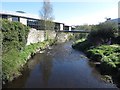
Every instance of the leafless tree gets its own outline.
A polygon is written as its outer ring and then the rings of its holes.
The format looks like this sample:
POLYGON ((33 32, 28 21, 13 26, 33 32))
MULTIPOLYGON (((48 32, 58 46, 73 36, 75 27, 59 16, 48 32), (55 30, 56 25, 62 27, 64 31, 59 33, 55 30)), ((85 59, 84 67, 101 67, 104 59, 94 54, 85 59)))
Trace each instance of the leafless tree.
POLYGON ((40 16, 42 20, 42 23, 44 31, 44 35, 45 39, 47 39, 47 35, 46 30, 54 30, 54 25, 53 21, 54 19, 53 12, 52 3, 51 5, 50 0, 43 0, 43 4, 42 8, 40 12, 40 16))

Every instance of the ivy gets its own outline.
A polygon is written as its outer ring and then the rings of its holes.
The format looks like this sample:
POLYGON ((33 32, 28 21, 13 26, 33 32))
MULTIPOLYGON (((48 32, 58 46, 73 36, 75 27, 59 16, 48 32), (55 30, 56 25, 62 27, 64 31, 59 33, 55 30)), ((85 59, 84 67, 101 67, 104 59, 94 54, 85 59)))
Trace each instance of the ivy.
POLYGON ((11 22, 5 19, 2 19, 2 28, 1 28, 3 36, 3 43, 2 41, 3 47, 3 53, 5 53, 12 49, 12 48, 16 48, 16 49, 20 50, 24 48, 27 41, 28 31, 29 33, 29 28, 26 26, 18 22, 11 22))

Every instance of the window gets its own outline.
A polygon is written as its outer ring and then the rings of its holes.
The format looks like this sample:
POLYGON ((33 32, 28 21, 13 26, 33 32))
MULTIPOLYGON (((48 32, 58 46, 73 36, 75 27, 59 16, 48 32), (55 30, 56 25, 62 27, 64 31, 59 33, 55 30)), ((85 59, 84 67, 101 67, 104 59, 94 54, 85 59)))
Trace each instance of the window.
POLYGON ((3 20, 4 19, 7 19, 9 17, 6 15, 2 15, 3 20))
POLYGON ((19 21, 19 17, 17 17, 13 16, 12 19, 12 21, 14 21, 18 22, 19 21))

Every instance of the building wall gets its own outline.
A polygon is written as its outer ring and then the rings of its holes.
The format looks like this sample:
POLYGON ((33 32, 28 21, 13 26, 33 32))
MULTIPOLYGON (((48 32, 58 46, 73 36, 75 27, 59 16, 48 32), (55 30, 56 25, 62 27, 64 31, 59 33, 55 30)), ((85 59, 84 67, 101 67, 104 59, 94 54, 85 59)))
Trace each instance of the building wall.
POLYGON ((64 30, 69 30, 69 26, 64 26, 64 30))
MULTIPOLYGON (((25 17, 10 15, 2 15, 2 18, 7 19, 11 21, 15 21, 20 22, 25 25, 30 26, 28 27, 34 28, 38 30, 44 30, 45 28, 45 24, 44 26, 43 20, 36 19, 32 19, 31 17, 31 19, 26 17, 25 19, 25 17)), ((55 26, 54 29, 57 30, 70 30, 73 29, 69 26, 65 26, 63 23, 55 22, 55 26)))
POLYGON ((69 26, 69 30, 70 32, 72 28, 70 27, 72 26, 69 26))
POLYGON ((21 18, 20 16, 20 22, 25 25, 27 25, 27 19, 25 18, 21 18))
POLYGON ((12 16, 8 16, 7 19, 11 21, 12 21, 12 16))
POLYGON ((60 24, 60 30, 63 30, 64 26, 63 24, 60 24))
POLYGON ((54 29, 58 31, 59 29, 60 31, 60 24, 59 23, 55 23, 55 28, 54 29))

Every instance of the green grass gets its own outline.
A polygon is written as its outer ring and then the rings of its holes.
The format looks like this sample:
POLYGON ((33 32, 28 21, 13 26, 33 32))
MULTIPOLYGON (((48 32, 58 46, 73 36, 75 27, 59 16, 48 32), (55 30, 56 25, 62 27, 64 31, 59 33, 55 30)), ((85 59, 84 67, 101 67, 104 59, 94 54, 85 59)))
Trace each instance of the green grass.
POLYGON ((83 39, 80 39, 74 42, 74 44, 75 44, 85 41, 85 38, 81 38, 83 39))
POLYGON ((93 44, 84 39, 81 39, 77 41, 72 45, 73 48, 81 51, 86 52, 86 50, 88 50, 92 45, 93 44))
POLYGON ((12 81, 15 77, 20 75, 22 73, 20 72, 23 67, 26 63, 28 59, 28 56, 30 56, 35 53, 36 53, 36 50, 41 49, 41 50, 45 49, 48 45, 51 45, 55 42, 52 40, 46 40, 48 41, 39 42, 41 43, 36 43, 29 45, 24 48, 24 50, 20 51, 19 52, 16 48, 15 50, 14 48, 9 51, 3 55, 2 65, 3 67, 2 66, 3 72, 3 76, 2 74, 3 82, 9 81, 12 81))
MULTIPOLYGON (((2 24, 2 25, 0 33, 0 43, 2 44, 2 48, 0 45, 0 48, 2 52, 0 54, 2 53, 2 72, 3 70, 2 76, 3 84, 5 81, 9 81, 13 80, 13 78, 20 75, 21 73, 20 74, 21 69, 26 63, 28 59, 28 57, 29 57, 35 53, 36 53, 36 50, 40 48, 41 50, 46 48, 48 45, 52 45, 54 42, 54 41, 49 39, 45 41, 40 43, 36 43, 26 46, 29 30, 29 27, 26 26, 18 22, 11 22, 8 20, 4 19, 0 19, 0 21, 2 24)), ((0 57, 1 59, 1 54, 0 57)), ((1 72, 0 75, 1 77, 1 72)))

